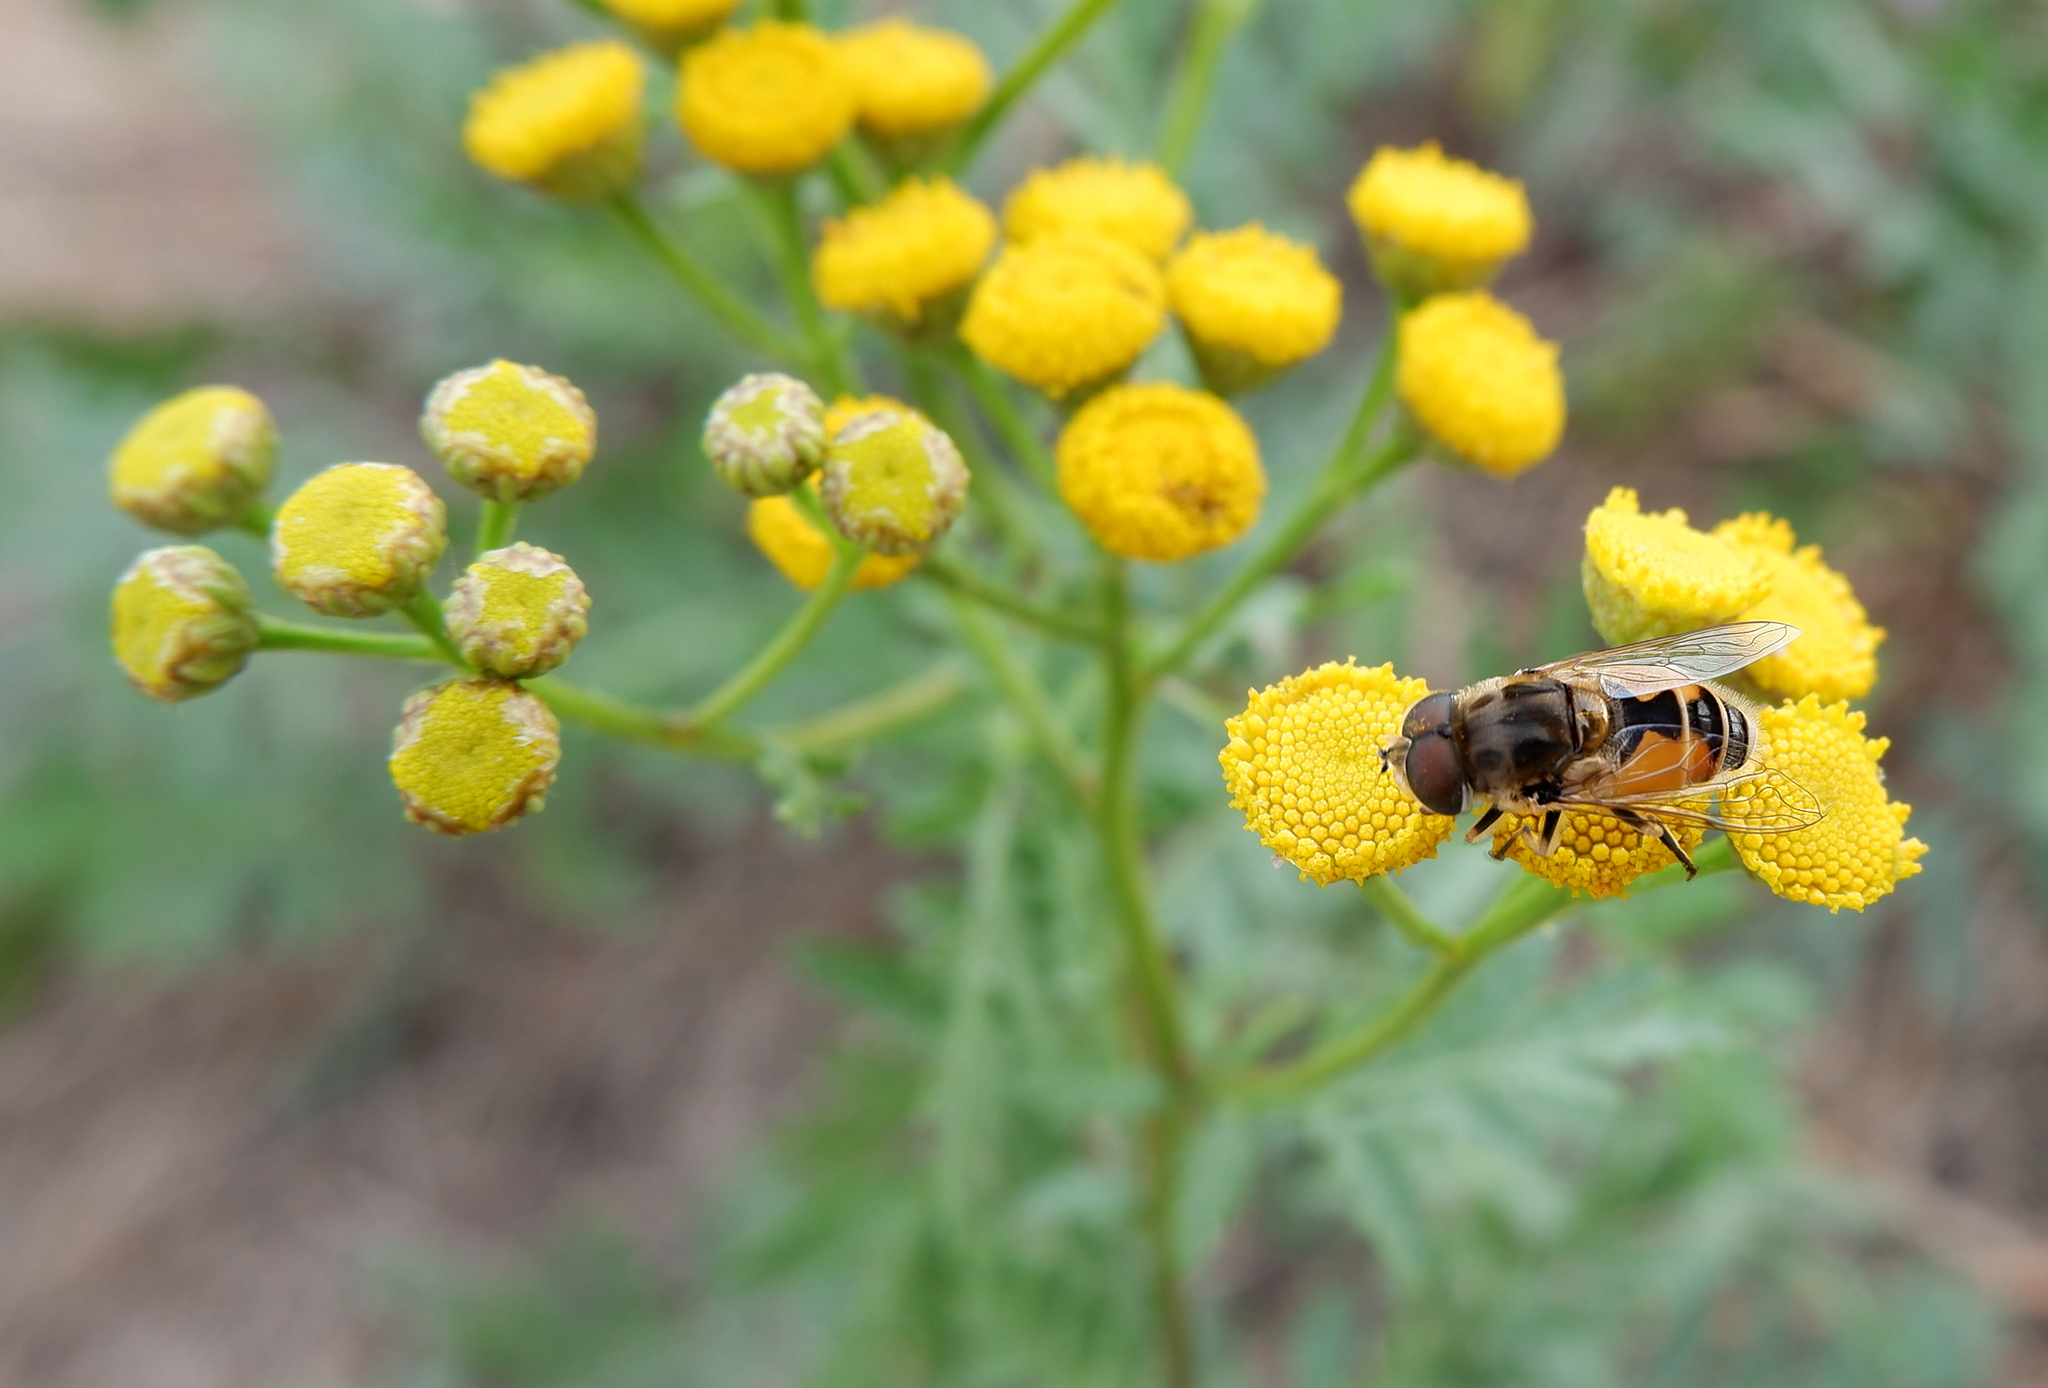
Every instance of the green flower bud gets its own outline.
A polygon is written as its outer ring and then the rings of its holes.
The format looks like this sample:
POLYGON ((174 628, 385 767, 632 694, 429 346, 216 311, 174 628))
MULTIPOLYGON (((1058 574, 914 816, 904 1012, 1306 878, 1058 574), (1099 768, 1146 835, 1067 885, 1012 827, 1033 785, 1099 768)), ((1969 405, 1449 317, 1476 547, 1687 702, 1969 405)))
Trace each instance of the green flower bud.
POLYGON ((506 502, 534 500, 577 480, 595 453, 598 420, 581 391, 570 382, 538 368, 497 359, 489 365, 458 372, 443 379, 430 392, 421 421, 422 435, 458 482, 488 499, 506 502))
POLYGON ((244 515, 270 478, 277 442, 276 429, 264 404, 251 393, 228 385, 192 389, 154 407, 135 425, 110 457, 110 489, 115 505, 151 527, 181 534, 198 534, 229 524, 244 515))
POLYGON ((584 585, 560 556, 522 541, 481 554, 455 583, 445 610, 448 631, 466 659, 482 673, 511 680, 541 675, 560 665, 586 633, 589 598, 584 585))
POLYGON ((722 480, 745 495, 761 497, 786 493, 806 480, 822 463, 826 446, 825 409, 818 396, 803 382, 778 373, 749 374, 719 396, 708 416, 702 438, 702 448, 722 480))
POLYGON ((238 672, 259 640, 246 583, 234 567, 207 546, 187 545, 155 549, 139 555, 116 584, 112 600, 111 640, 117 660, 136 687, 153 698, 172 703, 212 691, 238 672))
POLYGON ((900 555, 924 549, 944 534, 965 507, 969 475, 958 449, 949 436, 915 412, 883 408, 860 413, 842 425, 830 441, 819 490, 831 520, 842 533, 876 554, 900 555))
POLYGON ((308 480, 278 510, 271 536, 273 569, 280 586, 316 609, 333 616, 366 617, 398 608, 416 597, 446 546, 445 506, 421 478, 409 469, 383 462, 337 464, 308 480))
POLYGON ((497 830, 544 806, 544 794, 554 781, 560 754, 559 725, 547 705, 508 681, 487 679, 455 679, 414 693, 405 703, 388 765, 409 819, 441 833, 456 836, 497 830))

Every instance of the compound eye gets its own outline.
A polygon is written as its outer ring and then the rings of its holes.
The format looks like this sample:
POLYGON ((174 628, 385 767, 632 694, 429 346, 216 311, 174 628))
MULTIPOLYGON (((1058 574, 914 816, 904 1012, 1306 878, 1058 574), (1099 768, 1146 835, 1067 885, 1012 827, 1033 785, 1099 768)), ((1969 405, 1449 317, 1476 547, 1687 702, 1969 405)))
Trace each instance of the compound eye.
POLYGON ((1434 733, 1448 732, 1454 705, 1454 696, 1449 692, 1439 692, 1427 695, 1410 708, 1403 718, 1402 733, 1412 740, 1434 733))
POLYGON ((1431 813, 1454 816, 1466 807, 1467 789, 1455 746, 1445 732, 1432 732, 1413 739, 1409 748, 1405 764, 1406 779, 1415 798, 1431 813))

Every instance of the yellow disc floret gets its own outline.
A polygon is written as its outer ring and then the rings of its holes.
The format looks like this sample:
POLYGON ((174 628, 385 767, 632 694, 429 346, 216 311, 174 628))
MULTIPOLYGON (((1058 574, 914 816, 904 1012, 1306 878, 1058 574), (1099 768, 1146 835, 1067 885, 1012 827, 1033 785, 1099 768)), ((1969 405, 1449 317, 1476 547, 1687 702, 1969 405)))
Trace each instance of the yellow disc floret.
POLYGON ((492 679, 456 679, 415 693, 405 703, 388 766, 409 819, 454 837, 499 829, 544 806, 544 794, 553 783, 560 755, 559 726, 553 714, 539 699, 507 681, 492 679))
POLYGON ((977 275, 995 241, 995 220, 988 208, 943 177, 927 181, 911 177, 874 205, 852 208, 844 219, 827 219, 812 258, 812 277, 820 300, 828 307, 875 316, 891 326, 912 329, 921 325, 930 306, 950 295, 957 315, 959 294, 977 275))
POLYGON ((508 502, 534 500, 578 479, 595 453, 598 419, 580 390, 565 379, 535 367, 498 360, 489 365, 454 373, 437 384, 430 394, 420 423, 424 439, 444 461, 454 479, 489 499, 508 502))
MULTIPOLYGON (((1524 842, 1519 831, 1525 821, 1541 828, 1541 817, 1529 822, 1512 815, 1503 815, 1494 832, 1495 845, 1509 844, 1505 854, 1528 871, 1574 893, 1599 898, 1626 895, 1626 887, 1638 877, 1671 866, 1677 860, 1654 832, 1646 835, 1625 824, 1606 810, 1565 809, 1553 853, 1540 856, 1524 842)), ((1689 852, 1703 839, 1703 830, 1691 825, 1673 825, 1675 835, 1689 852)))
POLYGON ((1233 542, 1255 523, 1267 487, 1255 438, 1238 413, 1216 396, 1168 383, 1115 386, 1090 399, 1065 426, 1055 446, 1059 493, 1099 543, 1116 554, 1159 562, 1176 562, 1233 542))
POLYGON ((1566 415, 1564 385, 1555 345, 1538 336, 1526 318, 1482 290, 1433 297, 1400 319, 1397 385, 1400 395, 1422 425, 1456 453, 1494 476, 1511 477, 1549 455, 1561 437, 1566 415))
POLYGON ((1747 667, 1744 673, 1755 686, 1774 699, 1797 699, 1813 693, 1825 701, 1862 698, 1877 678, 1876 648, 1887 633, 1872 624, 1845 577, 1824 564, 1819 546, 1798 547, 1790 523, 1754 512, 1716 526, 1712 534, 1759 558, 1771 588, 1765 599, 1740 614, 1741 618, 1784 622, 1800 628, 1801 636, 1784 649, 1747 667))
POLYGON ((684 45, 706 34, 728 19, 739 8, 740 0, 599 0, 605 9, 662 51, 672 54, 684 45))
MULTIPOLYGON (((747 531, 754 544, 791 583, 807 592, 822 586, 832 567, 834 552, 830 540, 787 494, 757 499, 748 508, 747 531)), ((914 569, 922 556, 922 551, 898 556, 867 553, 856 570, 852 585, 857 589, 875 589, 891 585, 914 569)))
POLYGON ((281 587, 328 615, 362 617, 392 610, 415 598, 446 545, 445 508, 425 482, 409 469, 385 463, 363 462, 336 465, 306 481, 278 510, 271 536, 273 570, 281 587))
POLYGON ((1399 730, 1403 713, 1428 691, 1426 680, 1397 678, 1390 665, 1367 668, 1331 662, 1250 694, 1245 712, 1227 721, 1229 743, 1218 756, 1234 807, 1245 814, 1248 828, 1270 849, 1322 885, 1398 871, 1434 854, 1455 825, 1451 817, 1431 814, 1404 792, 1382 764, 1381 750, 1399 730))
POLYGON ((498 73, 488 86, 474 95, 463 134, 465 149, 477 164, 498 177, 530 183, 553 195, 580 201, 598 200, 625 190, 637 175, 641 148, 644 69, 630 48, 614 40, 571 45, 498 73))
POLYGON ((944 534, 965 507, 969 477, 963 459, 952 439, 917 412, 883 408, 856 415, 833 434, 820 475, 819 491, 832 522, 841 533, 875 554, 898 556, 920 552, 944 534))
POLYGON ((1500 263, 1526 248, 1534 226, 1521 183, 1444 154, 1434 141, 1410 150, 1381 147, 1366 165, 1349 190, 1348 205, 1381 274, 1396 291, 1412 298, 1479 285, 1489 279, 1500 263))
POLYGON ((202 545, 164 547, 139 555, 117 583, 112 599, 111 636, 115 655, 127 676, 145 694, 168 703, 190 698, 214 690, 239 671, 259 639, 248 590, 240 574, 218 554, 202 545))
POLYGON ((1584 592, 1596 631, 1612 646, 1677 634, 1737 619, 1760 603, 1771 591, 1771 579, 1755 549, 1691 528, 1682 509, 1643 514, 1635 490, 1617 486, 1587 518, 1582 576, 1584 592))
POLYGON ((1166 282, 1171 306, 1186 332, 1205 380, 1224 393, 1253 388, 1326 347, 1337 327, 1341 306, 1341 285, 1321 264, 1313 248, 1269 232, 1256 223, 1227 232, 1195 234, 1167 265, 1166 282))
POLYGON ((1160 166, 1113 158, 1079 157, 1050 169, 1035 170, 1008 196, 1003 209, 1003 229, 1009 240, 1022 243, 1057 234, 1092 233, 1117 241, 1156 262, 1164 260, 1192 220, 1191 204, 1160 166))
POLYGON ((1127 369, 1160 331, 1166 315, 1163 277, 1149 260, 1126 246, 1098 235, 1065 234, 1007 246, 973 289, 959 334, 982 360, 1055 398, 1107 381, 1127 369))
POLYGON ((445 609, 446 629, 466 660, 484 674, 516 679, 537 676, 560 666, 586 633, 590 601, 585 586, 560 556, 521 541, 480 554, 454 585, 445 609))
POLYGON ((130 431, 110 457, 110 484, 113 503, 149 526, 181 534, 197 534, 234 522, 248 510, 270 477, 277 441, 274 424, 262 401, 245 390, 229 386, 207 386, 189 390, 151 409, 130 431))
POLYGON ((745 29, 726 29, 683 56, 676 114, 685 133, 706 157, 736 171, 759 176, 799 172, 825 155, 851 128, 855 113, 854 90, 836 46, 820 32, 805 24, 766 20, 745 29))
POLYGON ((860 125, 878 136, 901 137, 921 135, 955 126, 976 112, 986 100, 993 82, 989 63, 976 45, 958 33, 914 24, 895 16, 841 33, 836 39, 854 89, 860 125))
MULTIPOLYGON (((1927 846, 1903 833, 1911 807, 1888 799, 1878 763, 1889 742, 1863 736, 1865 715, 1811 696, 1760 712, 1755 719, 1766 762, 1818 802, 1821 818, 1807 827, 1771 833, 1729 831, 1741 860, 1777 895, 1838 911, 1844 907, 1859 911, 1890 892, 1899 881, 1918 873, 1927 846)), ((1733 786, 1722 795, 1721 813, 1732 823, 1769 823, 1783 817, 1787 800, 1776 778, 1770 776, 1733 786)), ((1791 809, 1809 808, 1804 795, 1791 809)))

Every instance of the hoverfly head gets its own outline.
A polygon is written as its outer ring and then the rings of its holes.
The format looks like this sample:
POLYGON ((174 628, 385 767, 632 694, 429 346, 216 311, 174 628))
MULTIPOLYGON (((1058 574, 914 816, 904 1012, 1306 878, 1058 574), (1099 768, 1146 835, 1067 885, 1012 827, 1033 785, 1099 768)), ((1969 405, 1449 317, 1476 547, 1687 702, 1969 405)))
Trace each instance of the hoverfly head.
POLYGON ((1427 695, 1408 710, 1402 723, 1402 737, 1409 743, 1401 759, 1401 777, 1412 796, 1434 814, 1455 815, 1467 808, 1470 796, 1462 762, 1451 733, 1454 695, 1446 691, 1427 695))

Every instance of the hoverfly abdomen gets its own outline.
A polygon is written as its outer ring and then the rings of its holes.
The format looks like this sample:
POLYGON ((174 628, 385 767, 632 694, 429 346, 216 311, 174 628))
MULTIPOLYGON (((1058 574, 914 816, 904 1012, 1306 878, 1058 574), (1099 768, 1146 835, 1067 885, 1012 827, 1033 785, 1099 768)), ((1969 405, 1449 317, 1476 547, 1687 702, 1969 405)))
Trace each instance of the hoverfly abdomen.
POLYGON ((1640 792, 1673 791, 1708 782, 1723 774, 1740 768, 1747 759, 1750 740, 1746 714, 1714 685, 1697 682, 1617 701, 1618 717, 1611 747, 1620 775, 1630 787, 1640 792))

